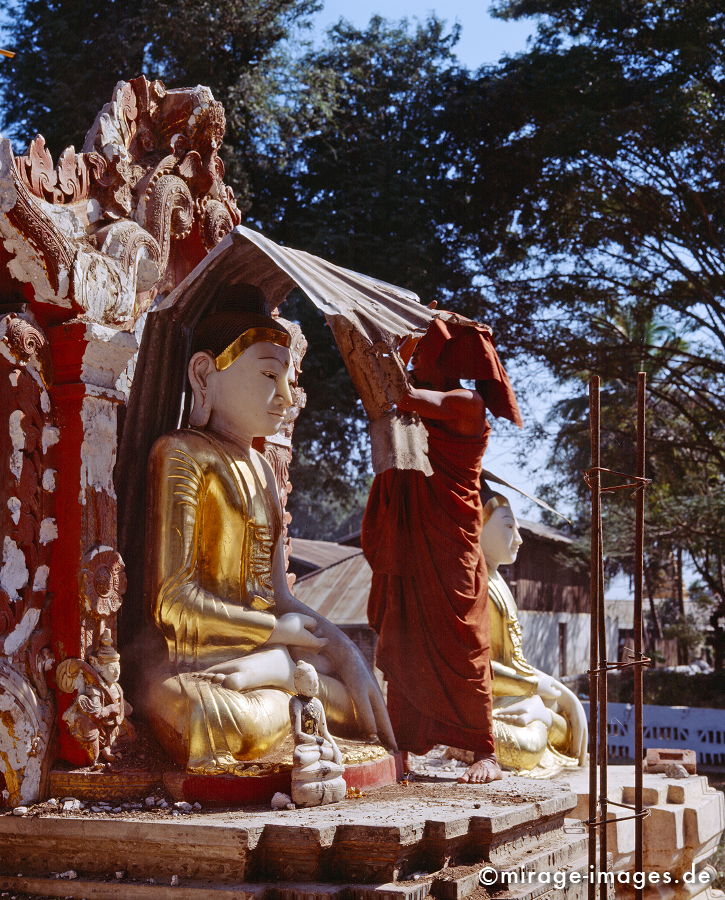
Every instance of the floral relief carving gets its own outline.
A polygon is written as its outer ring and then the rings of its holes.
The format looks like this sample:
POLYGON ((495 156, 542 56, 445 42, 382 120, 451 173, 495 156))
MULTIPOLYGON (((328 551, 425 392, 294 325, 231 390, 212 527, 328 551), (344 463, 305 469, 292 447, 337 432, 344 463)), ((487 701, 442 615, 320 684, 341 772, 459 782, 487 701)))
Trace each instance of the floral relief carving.
POLYGON ((149 307, 158 292, 171 290, 242 218, 230 187, 224 183, 224 165, 218 154, 226 126, 223 108, 205 86, 167 90, 163 83, 141 77, 118 84, 110 102, 104 106, 87 136, 81 153, 67 147, 55 166, 42 136, 35 137, 25 155, 13 157, 9 148, 9 170, 0 176, 7 181, 7 196, 15 195, 15 204, 6 211, 7 221, 28 245, 23 279, 32 281, 37 297, 78 311, 92 320, 129 329, 149 307), (100 276, 84 287, 86 265, 96 252, 109 258, 100 276), (48 206, 72 206, 72 216, 62 217, 51 215, 48 206), (195 239, 178 246, 194 234, 195 239))
POLYGON ((33 362, 46 386, 51 382, 51 364, 49 343, 45 335, 30 322, 15 314, 9 314, 6 318, 6 329, 4 339, 10 351, 17 361, 24 366, 31 362, 33 362))
POLYGON ((124 564, 120 554, 112 548, 99 547, 84 556, 80 573, 80 592, 86 609, 99 618, 105 618, 116 612, 122 604, 123 597, 127 584, 124 564))
POLYGON ((73 147, 66 148, 59 157, 58 164, 54 167, 51 155, 42 136, 38 135, 30 144, 27 155, 16 157, 15 164, 20 180, 32 194, 51 203, 70 203, 89 198, 93 182, 99 180, 107 170, 108 166, 103 156, 97 152, 76 154, 73 147))

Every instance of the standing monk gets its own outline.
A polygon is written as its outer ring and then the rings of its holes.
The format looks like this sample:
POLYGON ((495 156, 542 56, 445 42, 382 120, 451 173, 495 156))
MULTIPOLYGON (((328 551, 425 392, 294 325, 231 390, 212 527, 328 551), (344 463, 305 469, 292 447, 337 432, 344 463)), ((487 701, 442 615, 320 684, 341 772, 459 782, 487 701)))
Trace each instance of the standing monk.
POLYGON ((415 349, 412 368, 413 382, 397 403, 398 410, 419 413, 427 431, 431 476, 416 470, 390 469, 375 477, 363 522, 362 547, 374 573, 368 609, 369 622, 379 635, 376 660, 388 683, 387 705, 399 749, 421 755, 438 743, 474 751, 474 762, 459 780, 480 783, 498 780, 502 775, 494 752, 486 565, 478 542, 483 520, 480 490, 481 461, 490 430, 485 409, 521 425, 521 417, 511 385, 497 355, 488 327, 454 317, 434 319, 415 349), (461 388, 460 379, 475 379, 476 390, 461 388))

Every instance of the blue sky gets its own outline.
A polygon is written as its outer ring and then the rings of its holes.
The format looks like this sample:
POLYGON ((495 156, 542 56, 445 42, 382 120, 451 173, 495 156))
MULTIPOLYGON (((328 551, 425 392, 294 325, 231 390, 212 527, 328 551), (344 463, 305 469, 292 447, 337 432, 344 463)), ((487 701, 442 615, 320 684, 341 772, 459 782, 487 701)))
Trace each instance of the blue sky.
MULTIPOLYGON (((462 29, 456 52, 461 62, 469 68, 495 63, 504 55, 510 55, 525 50, 527 39, 535 32, 536 22, 530 19, 513 22, 503 21, 490 16, 486 0, 448 0, 436 3, 422 3, 410 0, 327 0, 315 21, 317 37, 321 40, 326 28, 344 18, 359 27, 365 26, 373 14, 378 14, 388 19, 424 19, 433 12, 451 27, 457 23, 462 29)), ((541 479, 548 449, 541 446, 526 454, 526 459, 517 458, 517 451, 523 446, 520 431, 493 420, 489 448, 484 459, 484 465, 513 484, 517 484, 531 493, 535 493, 536 485, 541 479)), ((544 423, 552 392, 551 384, 547 389, 545 398, 536 395, 533 385, 540 381, 541 374, 535 377, 519 368, 512 376, 517 393, 526 392, 525 425, 532 430, 535 422, 544 423)), ((514 511, 520 516, 539 519, 537 509, 520 496, 508 491, 514 511)))
POLYGON ((493 18, 488 11, 486 0, 448 0, 436 3, 420 3, 412 0, 332 0, 327 0, 322 11, 317 15, 317 24, 321 31, 342 17, 359 26, 365 25, 372 15, 379 14, 388 19, 416 18, 424 20, 431 12, 446 20, 450 27, 458 23, 461 27, 461 37, 457 47, 457 54, 462 63, 471 68, 498 61, 503 54, 512 54, 525 49, 527 38, 535 31, 535 22, 531 19, 512 22, 493 18))

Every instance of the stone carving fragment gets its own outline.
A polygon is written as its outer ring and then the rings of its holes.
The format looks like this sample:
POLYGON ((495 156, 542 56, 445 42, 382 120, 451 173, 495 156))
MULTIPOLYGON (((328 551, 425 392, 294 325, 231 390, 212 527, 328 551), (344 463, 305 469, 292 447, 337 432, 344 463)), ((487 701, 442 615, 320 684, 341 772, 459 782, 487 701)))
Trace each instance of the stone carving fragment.
POLYGON ((81 588, 81 595, 88 611, 100 618, 105 618, 116 612, 120 608, 126 588, 125 568, 120 554, 114 549, 101 546, 94 549, 84 557, 80 576, 81 588))
POLYGON ((13 258, 8 265, 15 280, 31 283, 36 299, 55 303, 99 323, 129 329, 159 293, 172 289, 242 218, 231 190, 224 182, 224 166, 218 155, 226 125, 223 109, 205 86, 168 91, 162 83, 141 77, 119 84, 86 137, 81 153, 67 147, 55 165, 41 135, 32 141, 26 155, 15 157, 7 140, 0 147, 0 237, 13 258))
POLYGON ((118 682, 120 675, 120 657, 113 646, 110 629, 105 629, 101 636, 100 647, 95 655, 91 655, 89 661, 71 658, 60 663, 56 671, 56 681, 60 689, 67 693, 77 692, 76 699, 63 716, 72 735, 84 749, 89 765, 110 764, 118 754, 114 754, 113 748, 125 719, 133 711, 130 705, 124 698, 122 689, 118 682))

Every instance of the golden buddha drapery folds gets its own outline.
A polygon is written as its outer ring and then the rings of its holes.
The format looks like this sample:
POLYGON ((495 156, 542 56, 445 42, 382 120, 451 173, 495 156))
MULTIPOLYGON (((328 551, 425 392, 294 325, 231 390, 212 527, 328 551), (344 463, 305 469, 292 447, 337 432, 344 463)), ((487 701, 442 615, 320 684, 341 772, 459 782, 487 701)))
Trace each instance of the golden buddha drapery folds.
POLYGON ((165 638, 168 657, 163 667, 150 670, 147 676, 147 714, 159 740, 175 760, 193 771, 211 774, 237 771, 239 760, 259 757, 278 744, 289 730, 288 693, 270 687, 243 692, 228 689, 208 678, 208 668, 263 648, 275 626, 271 555, 281 529, 280 513, 249 456, 210 433, 189 429, 166 435, 154 444, 149 465, 149 519, 150 557, 147 561, 147 605, 152 619, 165 638))
POLYGON ((502 766, 520 772, 533 773, 538 777, 546 777, 564 768, 577 767, 577 760, 566 755, 570 748, 571 734, 570 724, 561 714, 551 713, 551 724, 547 726, 543 721, 533 721, 525 726, 512 725, 497 716, 497 711, 505 711, 508 704, 537 695, 539 681, 537 670, 526 660, 523 650, 523 636, 515 602, 507 586, 498 572, 489 573, 489 609, 493 676, 494 736, 497 756, 502 766))

